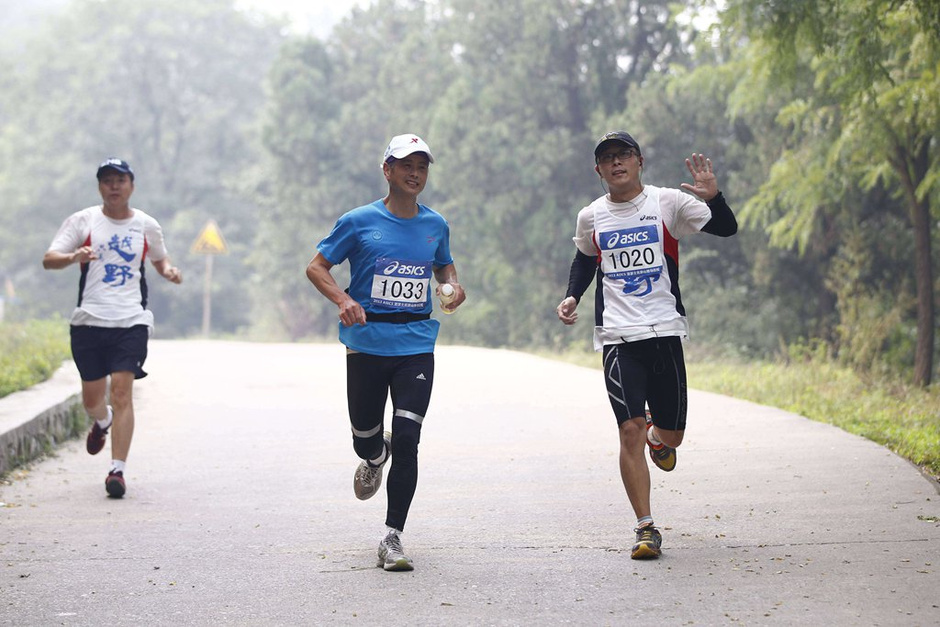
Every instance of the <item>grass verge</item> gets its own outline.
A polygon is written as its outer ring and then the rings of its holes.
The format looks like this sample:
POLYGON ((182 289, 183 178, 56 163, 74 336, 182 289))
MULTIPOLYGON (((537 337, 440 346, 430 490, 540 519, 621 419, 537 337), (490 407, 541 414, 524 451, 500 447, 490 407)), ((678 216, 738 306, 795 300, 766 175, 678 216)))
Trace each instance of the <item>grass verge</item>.
MULTIPOLYGON (((940 482, 940 386, 935 384, 926 390, 895 381, 863 377, 854 371, 817 357, 789 363, 740 363, 723 360, 699 360, 691 356, 687 364, 689 387, 716 393, 775 407, 801 415, 813 420, 827 423, 885 446, 919 467, 928 475, 940 482)), ((600 358, 594 353, 570 351, 559 355, 543 353, 542 355, 580 365, 600 369, 600 358)))
POLYGON ((68 324, 61 320, 34 320, 24 323, 0 323, 0 397, 28 388, 49 378, 70 356, 68 324))

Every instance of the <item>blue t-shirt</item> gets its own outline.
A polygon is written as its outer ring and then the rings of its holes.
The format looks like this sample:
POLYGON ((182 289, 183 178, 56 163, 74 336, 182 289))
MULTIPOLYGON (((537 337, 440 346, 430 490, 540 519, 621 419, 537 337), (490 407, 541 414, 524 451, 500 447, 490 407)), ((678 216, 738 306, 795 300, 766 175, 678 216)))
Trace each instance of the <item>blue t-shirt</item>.
MULTIPOLYGON (((419 203, 417 216, 409 219, 399 218, 388 211, 381 199, 355 209, 340 217, 330 234, 318 244, 317 249, 331 264, 337 265, 349 259, 351 276, 348 294, 370 313, 388 313, 407 312, 420 314, 432 312, 432 268, 453 264, 449 246, 449 227, 442 215, 419 203)), ((350 349, 374 355, 393 356, 433 352, 439 328, 438 320, 430 319, 400 324, 385 322, 375 322, 347 327, 339 322, 339 340, 350 349)))

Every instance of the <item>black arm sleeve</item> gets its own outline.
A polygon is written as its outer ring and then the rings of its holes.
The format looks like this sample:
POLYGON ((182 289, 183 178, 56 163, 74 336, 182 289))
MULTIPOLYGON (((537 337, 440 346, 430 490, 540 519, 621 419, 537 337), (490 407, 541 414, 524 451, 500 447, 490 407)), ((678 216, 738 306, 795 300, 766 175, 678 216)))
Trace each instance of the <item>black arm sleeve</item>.
POLYGON ((731 209, 720 191, 717 195, 706 203, 712 215, 711 219, 703 226, 702 231, 716 236, 727 237, 734 235, 737 231, 738 227, 735 217, 731 209))
POLYGON ((573 296, 578 303, 581 297, 593 280, 597 267, 597 261, 595 257, 585 254, 578 250, 572 262, 569 275, 569 280, 566 297, 573 296))

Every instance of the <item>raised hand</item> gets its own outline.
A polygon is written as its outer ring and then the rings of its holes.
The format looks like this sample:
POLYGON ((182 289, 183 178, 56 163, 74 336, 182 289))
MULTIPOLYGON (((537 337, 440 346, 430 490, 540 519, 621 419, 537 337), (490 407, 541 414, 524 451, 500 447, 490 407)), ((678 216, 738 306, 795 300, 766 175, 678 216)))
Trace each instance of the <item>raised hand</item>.
POLYGON ((712 162, 702 154, 693 153, 690 159, 684 160, 693 179, 693 184, 682 183, 681 188, 694 194, 706 201, 710 200, 716 196, 719 190, 716 177, 712 168, 712 162))

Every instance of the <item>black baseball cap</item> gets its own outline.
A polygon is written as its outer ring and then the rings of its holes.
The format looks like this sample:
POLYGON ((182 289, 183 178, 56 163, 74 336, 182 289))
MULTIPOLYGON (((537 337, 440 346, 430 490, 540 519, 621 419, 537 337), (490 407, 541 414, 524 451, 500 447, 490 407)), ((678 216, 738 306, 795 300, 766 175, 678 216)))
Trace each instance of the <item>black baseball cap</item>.
POLYGON ((641 150, 638 144, 631 135, 624 131, 611 131, 602 136, 598 141, 594 150, 595 159, 597 159, 600 153, 612 143, 617 142, 622 143, 634 149, 638 154, 642 154, 641 150))
POLYGON ((129 175, 131 181, 134 181, 134 173, 130 165, 126 161, 116 158, 109 158, 99 164, 96 176, 100 180, 105 170, 113 170, 117 172, 129 175))

